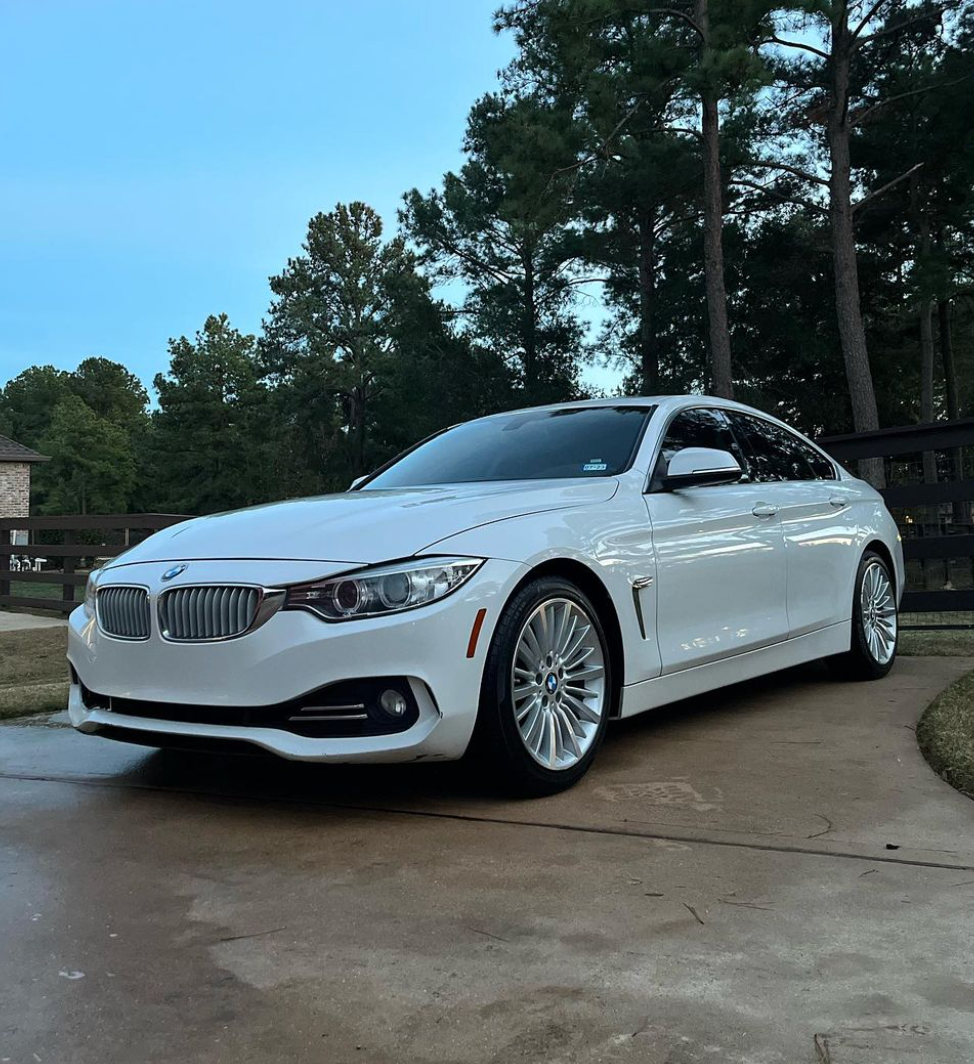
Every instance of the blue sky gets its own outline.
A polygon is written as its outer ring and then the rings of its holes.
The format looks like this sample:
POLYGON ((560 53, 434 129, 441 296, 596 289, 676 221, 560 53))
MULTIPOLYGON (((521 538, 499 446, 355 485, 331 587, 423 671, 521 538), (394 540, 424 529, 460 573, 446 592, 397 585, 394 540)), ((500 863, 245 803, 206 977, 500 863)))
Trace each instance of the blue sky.
POLYGON ((472 101, 496 84, 496 72, 512 55, 511 40, 493 35, 490 18, 499 0, 74 0, 0 0, 0 384, 35 362, 72 368, 84 357, 99 355, 121 361, 147 382, 167 365, 167 338, 196 332, 208 314, 226 311, 239 328, 256 332, 270 299, 266 279, 298 251, 308 217, 341 201, 365 199, 393 226, 400 195, 414 185, 426 190, 459 163, 465 118, 472 101))

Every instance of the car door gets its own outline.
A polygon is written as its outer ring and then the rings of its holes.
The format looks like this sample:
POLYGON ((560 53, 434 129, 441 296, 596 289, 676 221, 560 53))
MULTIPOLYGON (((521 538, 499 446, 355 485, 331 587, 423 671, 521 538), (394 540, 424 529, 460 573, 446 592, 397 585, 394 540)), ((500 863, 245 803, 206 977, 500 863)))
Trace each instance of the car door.
POLYGON ((722 415, 709 408, 693 408, 679 412, 667 426, 645 499, 650 517, 657 562, 656 630, 664 675, 782 641, 787 635, 785 551, 780 524, 764 493, 764 484, 737 483, 664 490, 660 481, 671 456, 684 447, 709 447, 731 452, 745 468, 744 455, 722 415))
POLYGON ((791 430, 762 418, 736 411, 726 413, 745 451, 751 475, 778 508, 787 559, 787 607, 790 637, 797 636, 848 619, 851 607, 848 592, 852 570, 858 562, 853 546, 854 536, 848 525, 850 495, 838 479, 833 462, 791 430))

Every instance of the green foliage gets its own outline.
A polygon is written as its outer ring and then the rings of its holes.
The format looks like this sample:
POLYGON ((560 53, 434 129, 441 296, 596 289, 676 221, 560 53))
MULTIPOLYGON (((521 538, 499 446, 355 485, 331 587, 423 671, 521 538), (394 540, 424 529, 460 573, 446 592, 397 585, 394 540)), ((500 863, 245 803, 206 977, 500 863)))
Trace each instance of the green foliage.
POLYGON ((573 281, 567 269, 576 257, 566 228, 571 217, 570 187, 558 174, 559 167, 573 163, 571 115, 528 96, 513 100, 493 95, 480 99, 470 114, 465 145, 470 158, 459 174, 447 173, 442 188, 423 195, 415 188, 405 196, 401 222, 423 252, 423 262, 439 280, 461 282, 466 290, 462 311, 473 339, 507 361, 516 375, 527 404, 576 396, 578 360, 582 349, 582 329, 573 312, 573 281))
POLYGON ((30 367, 8 382, 0 394, 0 432, 35 450, 49 428, 53 412, 59 402, 71 394, 70 374, 49 365, 30 367))
POLYGON ((51 456, 51 461, 37 467, 38 486, 44 500, 40 510, 45 513, 103 513, 124 512, 137 475, 135 458, 132 452, 128 435, 122 427, 98 415, 78 396, 70 395, 61 399, 54 408, 47 431, 39 443, 42 451, 51 456))
POLYGON ((31 367, 10 381, 0 393, 0 432, 53 458, 51 464, 35 466, 32 485, 35 508, 45 513, 128 511, 139 484, 144 481, 145 469, 142 444, 148 424, 147 393, 140 381, 120 364, 103 358, 88 358, 73 373, 46 366, 31 367), (117 461, 118 467, 114 473, 107 467, 117 461), (89 455, 84 449, 90 444, 93 449, 89 455))
POLYGON ((159 409, 154 415, 150 442, 153 479, 160 508, 171 512, 195 514, 226 510, 266 500, 276 494, 273 470, 274 436, 271 406, 267 389, 258 379, 255 338, 232 328, 225 314, 209 317, 193 341, 183 337, 170 341, 170 367, 166 374, 157 374, 154 384, 159 396, 159 409))
POLYGON ((373 468, 426 434, 507 401, 504 365, 489 351, 472 345, 453 331, 446 306, 432 298, 430 286, 401 236, 385 241, 380 217, 365 204, 354 203, 311 218, 302 254, 290 260, 283 272, 269 281, 274 295, 261 344, 261 369, 272 390, 272 401, 282 441, 279 476, 287 491, 343 490, 354 477, 373 468))
POLYGON ((80 398, 99 416, 125 426, 131 431, 143 425, 147 416, 148 395, 140 380, 121 364, 101 357, 92 357, 82 361, 74 372, 69 375, 68 384, 71 391, 80 398))

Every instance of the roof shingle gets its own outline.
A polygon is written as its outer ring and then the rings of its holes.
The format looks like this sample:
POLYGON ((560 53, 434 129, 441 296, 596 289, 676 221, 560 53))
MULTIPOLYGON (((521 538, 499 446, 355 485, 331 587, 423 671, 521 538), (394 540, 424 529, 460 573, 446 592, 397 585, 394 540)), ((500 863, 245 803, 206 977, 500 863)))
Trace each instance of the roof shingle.
POLYGON ((30 448, 0 434, 0 462, 30 462, 45 461, 49 459, 30 448))

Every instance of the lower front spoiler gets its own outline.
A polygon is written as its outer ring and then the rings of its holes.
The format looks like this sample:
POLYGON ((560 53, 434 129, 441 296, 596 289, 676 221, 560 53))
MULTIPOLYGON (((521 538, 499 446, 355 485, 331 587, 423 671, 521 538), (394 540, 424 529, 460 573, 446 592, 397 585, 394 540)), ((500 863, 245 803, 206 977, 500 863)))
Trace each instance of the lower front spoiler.
POLYGON ((106 709, 89 709, 84 705, 80 684, 71 684, 68 711, 71 724, 80 732, 152 746, 175 746, 202 749, 209 747, 217 751, 250 746, 290 760, 339 764, 454 760, 462 753, 440 743, 441 716, 431 701, 421 706, 419 719, 408 731, 382 735, 334 738, 310 738, 274 728, 222 725, 154 719, 117 713, 106 709))

